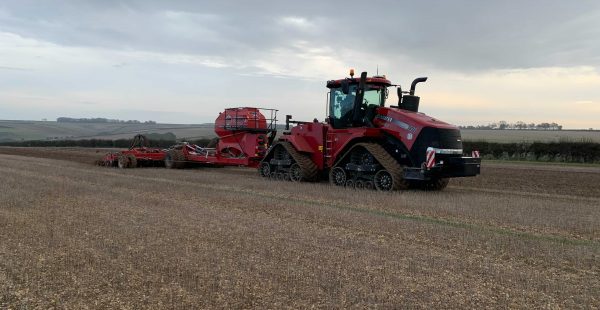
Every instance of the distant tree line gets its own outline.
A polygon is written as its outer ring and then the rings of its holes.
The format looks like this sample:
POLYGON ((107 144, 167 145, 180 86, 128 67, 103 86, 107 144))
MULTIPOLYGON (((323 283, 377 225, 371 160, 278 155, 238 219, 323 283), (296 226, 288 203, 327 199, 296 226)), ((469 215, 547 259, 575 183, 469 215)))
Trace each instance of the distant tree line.
POLYGON ((514 123, 510 123, 505 121, 499 121, 487 125, 467 126, 459 126, 459 128, 464 129, 473 129, 496 130, 562 130, 563 126, 553 122, 549 123, 545 122, 537 124, 533 123, 527 123, 520 121, 514 123))
POLYGON ((98 118, 77 118, 63 117, 59 117, 55 120, 58 122, 65 123, 105 123, 140 124, 156 124, 156 121, 149 120, 142 122, 138 120, 120 120, 116 119, 98 118))
POLYGON ((510 160, 523 160, 532 161, 555 162, 586 163, 600 163, 600 143, 586 142, 571 142, 565 141, 561 142, 507 143, 498 143, 482 141, 463 141, 463 149, 466 154, 470 154, 474 150, 478 150, 482 158, 487 159, 510 160))

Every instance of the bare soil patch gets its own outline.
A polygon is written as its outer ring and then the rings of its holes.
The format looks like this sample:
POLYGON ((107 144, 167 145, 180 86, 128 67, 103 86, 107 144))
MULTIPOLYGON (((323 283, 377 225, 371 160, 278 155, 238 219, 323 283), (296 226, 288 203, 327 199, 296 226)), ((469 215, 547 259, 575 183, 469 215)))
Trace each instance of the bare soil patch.
POLYGON ((262 180, 253 169, 240 168, 173 170, 154 168, 121 170, 91 166, 98 153, 84 149, 27 150, 0 148, 0 153, 28 156, 0 155, 0 308, 346 308, 350 307, 417 308, 596 308, 600 306, 600 191, 586 182, 600 184, 600 173, 490 165, 479 178, 455 180, 445 192, 410 191, 391 193, 345 190, 322 184, 297 184, 262 180))

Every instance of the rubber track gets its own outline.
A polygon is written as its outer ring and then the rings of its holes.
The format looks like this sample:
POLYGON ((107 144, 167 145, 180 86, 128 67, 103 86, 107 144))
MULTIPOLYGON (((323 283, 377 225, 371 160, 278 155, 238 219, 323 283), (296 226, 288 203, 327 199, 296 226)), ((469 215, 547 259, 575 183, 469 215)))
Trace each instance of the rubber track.
POLYGON ((287 142, 279 142, 278 144, 282 146, 292 157, 296 163, 300 166, 303 176, 303 180, 309 182, 313 182, 318 180, 318 168, 310 158, 309 156, 300 153, 293 147, 291 143, 287 142))
POLYGON ((409 183, 403 179, 403 169, 401 165, 380 145, 375 143, 358 143, 352 147, 346 154, 350 154, 356 147, 362 147, 372 154, 377 161, 390 173, 393 179, 393 190, 404 190, 409 188, 409 183))

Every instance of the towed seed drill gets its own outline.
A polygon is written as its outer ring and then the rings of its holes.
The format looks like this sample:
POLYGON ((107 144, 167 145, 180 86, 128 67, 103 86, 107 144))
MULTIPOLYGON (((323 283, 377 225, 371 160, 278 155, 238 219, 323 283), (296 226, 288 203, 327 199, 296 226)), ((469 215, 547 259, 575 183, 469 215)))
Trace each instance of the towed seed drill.
POLYGON ((229 108, 219 114, 215 122, 215 132, 218 138, 215 147, 203 147, 187 143, 182 143, 171 147, 166 153, 164 160, 166 168, 183 168, 190 165, 225 166, 244 166, 256 168, 267 153, 268 146, 272 144, 277 132, 276 125, 277 110, 248 107, 239 108, 229 108))

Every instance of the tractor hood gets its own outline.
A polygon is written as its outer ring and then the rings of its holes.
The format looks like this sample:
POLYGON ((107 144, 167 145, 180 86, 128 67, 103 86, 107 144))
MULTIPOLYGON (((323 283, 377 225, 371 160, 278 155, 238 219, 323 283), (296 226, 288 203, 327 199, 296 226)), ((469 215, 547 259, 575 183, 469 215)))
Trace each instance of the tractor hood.
MULTIPOLYGON (((458 144, 448 141, 442 144, 452 144, 452 148, 460 144, 460 130, 455 126, 429 116, 423 113, 404 110, 396 108, 382 107, 377 109, 376 114, 373 120, 373 124, 377 127, 383 129, 384 131, 400 140, 408 149, 412 149, 412 146, 425 128, 430 131, 440 132, 440 135, 448 136, 452 136, 451 140, 457 140, 458 144)), ((433 147, 443 147, 438 140, 430 143, 433 147), (437 146, 433 144, 438 144, 437 146)))

